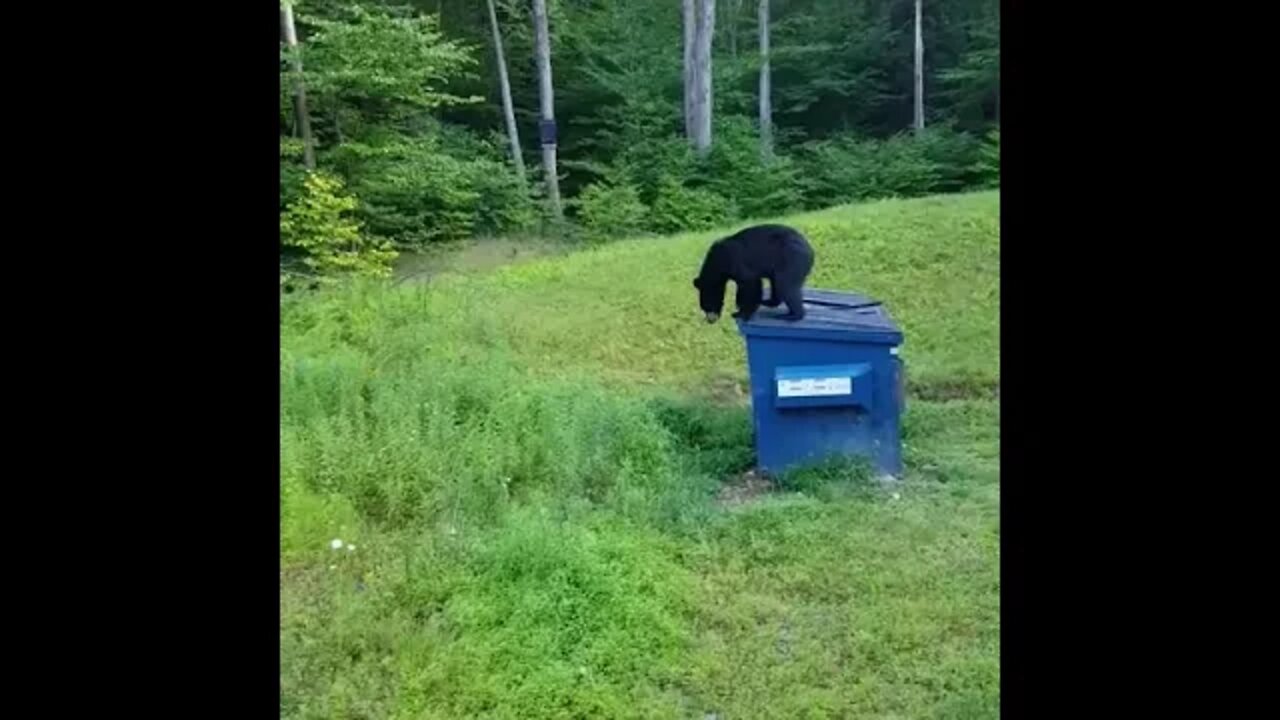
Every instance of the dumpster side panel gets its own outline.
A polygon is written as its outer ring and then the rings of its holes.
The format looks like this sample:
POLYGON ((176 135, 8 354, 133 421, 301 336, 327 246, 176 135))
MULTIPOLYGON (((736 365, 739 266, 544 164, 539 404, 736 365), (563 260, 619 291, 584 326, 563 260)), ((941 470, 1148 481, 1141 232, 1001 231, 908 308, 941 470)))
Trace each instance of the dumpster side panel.
MULTIPOLYGON (((898 474, 901 470, 898 387, 900 367, 888 344, 748 335, 746 339, 752 396, 752 413, 759 467, 765 471, 780 472, 797 465, 821 460, 832 455, 859 455, 868 457, 880 471, 898 474), (806 366, 846 366, 870 364, 871 372, 854 379, 853 383, 870 382, 872 398, 869 409, 860 405, 824 405, 804 406, 791 397, 779 404, 776 377, 779 368, 806 366)), ((859 394, 866 391, 859 385, 859 394)))

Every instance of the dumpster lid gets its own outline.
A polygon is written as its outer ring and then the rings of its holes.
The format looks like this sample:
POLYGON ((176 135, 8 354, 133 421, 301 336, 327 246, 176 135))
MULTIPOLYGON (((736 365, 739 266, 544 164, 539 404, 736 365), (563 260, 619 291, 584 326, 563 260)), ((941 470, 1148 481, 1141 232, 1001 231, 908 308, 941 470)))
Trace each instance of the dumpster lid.
POLYGON ((737 322, 743 335, 827 339, 843 339, 896 345, 902 343, 902 334, 880 301, 858 293, 806 288, 803 292, 806 314, 803 320, 796 322, 780 319, 788 312, 785 304, 775 308, 760 308, 749 322, 737 322))

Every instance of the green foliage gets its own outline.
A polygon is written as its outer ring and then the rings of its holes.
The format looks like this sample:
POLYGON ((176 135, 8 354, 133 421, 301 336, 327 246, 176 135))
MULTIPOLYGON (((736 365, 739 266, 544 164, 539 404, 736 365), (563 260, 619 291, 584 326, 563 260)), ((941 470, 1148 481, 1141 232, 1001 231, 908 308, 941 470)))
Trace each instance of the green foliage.
POLYGON ((730 117, 718 123, 715 143, 705 162, 697 170, 707 188, 728 200, 740 216, 746 218, 762 218, 789 212, 800 208, 801 200, 797 169, 789 157, 777 156, 766 162, 762 160, 757 127, 747 119, 730 117))
POLYGON ((304 145, 300 139, 288 137, 280 137, 280 206, 281 212, 299 198, 303 191, 303 185, 307 174, 302 161, 304 145))
POLYGON ((985 186, 990 187, 999 187, 1000 177, 1000 131, 998 126, 989 132, 979 151, 979 156, 975 171, 985 186))
POLYGON ((668 233, 690 230, 705 230, 725 223, 738 215, 731 201, 709 189, 688 187, 670 176, 659 181, 652 210, 652 228, 659 232, 668 233))
MULTIPOLYGON (((795 128, 814 139, 854 128, 879 135, 902 127, 895 114, 904 111, 910 119, 910 71, 912 59, 910 43, 899 43, 903 33, 910 33, 910 25, 895 27, 894 3, 862 0, 789 0, 783 7, 773 7, 771 35, 774 116, 780 130, 795 128), (905 83, 900 84, 895 72, 906 68, 905 83)), ((748 89, 745 107, 738 111, 745 115, 753 114, 757 76, 753 71, 744 77, 742 83, 748 89)), ((755 30, 754 18, 748 18, 748 28, 755 30)), ((756 70, 759 61, 754 59, 749 69, 756 70)), ((925 4, 926 15, 936 10, 925 4)))
POLYGON ((662 232, 697 229, 738 217, 763 217, 799 208, 801 199, 794 164, 785 156, 776 157, 767 163, 762 161, 757 130, 751 121, 741 117, 728 117, 716 121, 716 140, 706 159, 695 158, 687 140, 676 135, 645 139, 652 126, 627 122, 622 136, 630 138, 611 173, 636 186, 643 201, 656 209, 650 229, 662 232))
MULTIPOLYGON (((609 217, 582 208, 599 200, 602 187, 633 187, 649 212, 637 231, 668 232, 764 217, 848 201, 960 191, 998 185, 998 165, 979 157, 982 139, 998 118, 999 9, 994 0, 964 0, 924 5, 928 131, 918 137, 901 135, 911 116, 911 5, 891 0, 794 0, 773 8, 771 24, 775 157, 761 161, 755 120, 759 65, 753 4, 732 0, 719 3, 714 49, 715 130, 711 153, 695 159, 681 128, 680 14, 652 0, 550 3, 562 193, 581 221, 595 224, 580 229, 589 239, 635 227, 636 206, 629 203, 609 217)), ((321 167, 342 177, 361 200, 359 218, 373 231, 406 248, 483 235, 522 235, 546 221, 538 163, 529 162, 530 185, 523 189, 509 167, 487 14, 482 4, 461 0, 421 3, 313 0, 300 7, 301 51, 321 167)), ((497 5, 520 132, 527 151, 536 145, 537 88, 527 3, 498 0, 497 5)), ((282 209, 294 200, 301 187, 301 170, 293 147, 282 153, 282 209)), ((282 51, 280 113, 286 133, 292 127, 288 51, 282 51)))
POLYGON ((539 215, 539 209, 527 187, 507 164, 487 159, 478 159, 470 163, 471 177, 471 186, 477 194, 472 228, 476 234, 496 236, 527 231, 536 225, 539 215))
POLYGON ((396 239, 401 246, 414 247, 469 238, 478 233, 518 232, 533 225, 537 209, 510 167, 482 153, 491 151, 490 147, 475 151, 468 159, 461 151, 446 147, 447 137, 431 134, 412 138, 393 133, 384 133, 365 142, 347 142, 326 154, 327 161, 351 179, 353 189, 363 201, 360 210, 362 219, 375 234, 396 239))
MULTIPOLYGON (((492 144, 463 129, 438 122, 429 112, 474 101, 451 92, 446 87, 474 65, 473 50, 443 36, 435 19, 398 6, 336 5, 324 3, 299 19, 308 31, 302 47, 308 92, 321 153, 321 165, 343 178, 360 200, 358 216, 371 233, 405 247, 526 230, 536 222, 536 205, 492 144)), ((282 205, 288 205, 296 194, 301 172, 296 161, 301 147, 291 140, 282 143, 282 205)), ((286 106, 289 77, 283 77, 282 112, 286 106)))
POLYGON ((980 15, 961 24, 959 29, 965 38, 963 49, 958 52, 958 62, 939 73, 942 100, 952 106, 956 119, 969 125, 979 125, 992 113, 997 115, 1000 81, 999 54, 999 19, 997 9, 989 6, 980 15))
POLYGON ((514 514, 491 531, 454 530, 428 534, 395 549, 401 558, 391 568, 378 563, 377 550, 359 549, 324 560, 335 568, 325 573, 294 571, 281 593, 282 717, 369 717, 550 719, 563 717, 620 718, 674 717, 679 697, 661 689, 681 684, 691 642, 698 586, 672 553, 672 543, 651 531, 579 517, 573 523, 532 509, 514 514))
POLYGON ((282 474, 280 515, 281 529, 281 557, 285 562, 313 559, 322 554, 325 548, 321 543, 326 539, 336 537, 352 542, 359 542, 362 522, 357 512, 345 496, 339 494, 321 495, 306 489, 301 478, 291 472, 298 467, 287 460, 284 465, 286 472, 282 474))
POLYGON ((345 193, 341 179, 320 172, 308 174, 303 184, 304 192, 280 215, 281 244, 305 252, 304 264, 317 276, 328 279, 337 276, 362 276, 383 277, 391 274, 390 264, 397 255, 386 241, 362 234, 359 221, 350 216, 359 204, 355 198, 345 193))
POLYGON ((645 229, 666 233, 710 228, 727 222, 772 216, 804 206, 821 207, 848 201, 892 197, 909 197, 962 190, 980 184, 982 172, 977 166, 981 144, 968 134, 941 127, 880 140, 849 135, 804 144, 792 155, 779 150, 767 163, 761 157, 757 131, 749 120, 730 117, 718 121, 716 141, 706 160, 696 159, 684 139, 674 136, 651 142, 636 142, 623 151, 617 165, 602 170, 612 184, 635 186, 642 201, 652 207, 645 229))
POLYGON ((639 192, 632 184, 617 184, 594 183, 587 186, 574 201, 578 214, 578 220, 585 229, 587 239, 593 243, 636 236, 642 232, 648 219, 649 210, 640 199, 639 192))
POLYGON ((653 399, 653 405, 661 422, 671 435, 676 446, 697 472, 719 478, 747 470, 755 463, 751 422, 746 408, 727 407, 676 397, 661 397, 653 399))
POLYGON ((312 28, 301 49, 308 94, 321 114, 334 113, 343 108, 352 110, 358 118, 382 120, 401 118, 406 111, 427 109, 478 101, 448 93, 443 88, 447 81, 476 64, 472 53, 456 42, 445 38, 435 17, 392 8, 352 4, 334 19, 303 14, 300 20, 312 28))
POLYGON ((481 717, 500 707, 511 718, 591 717, 632 718, 651 717, 655 702, 670 707, 671 700, 656 694, 653 688, 681 681, 683 656, 692 639, 687 620, 693 613, 694 584, 687 571, 670 557, 669 544, 647 533, 590 522, 568 524, 534 513, 516 515, 499 533, 486 535, 465 552, 470 577, 448 594, 422 593, 418 574, 432 572, 436 563, 414 563, 405 584, 410 606, 427 598, 440 598, 443 619, 471 642, 421 647, 416 663, 402 665, 403 703, 408 711, 437 708, 448 717, 481 717), (503 678, 504 682, 488 683, 484 678, 503 678))
POLYGON ((627 141, 616 162, 608 171, 609 177, 617 182, 627 182, 636 186, 644 203, 651 206, 656 202, 659 188, 665 181, 673 180, 677 182, 694 177, 697 170, 697 161, 686 139, 673 133, 646 139, 644 126, 628 126, 625 135, 627 141))
POLYGON ((981 141, 968 133, 955 131, 948 127, 934 126, 912 137, 919 146, 921 154, 934 168, 934 180, 927 190, 930 194, 959 192, 980 185, 974 174, 974 166, 979 156, 981 141))
POLYGON ((831 457, 789 470, 777 478, 777 483, 782 488, 817 496, 830 492, 833 485, 852 486, 856 489, 865 490, 874 472, 869 462, 864 458, 851 458, 831 457))
POLYGON ((468 162, 460 160, 442 152, 437 141, 430 136, 414 139, 392 135, 367 143, 347 142, 331 154, 331 161, 351 178, 352 187, 362 200, 361 215, 371 231, 383 236, 395 238, 398 244, 408 247, 467 238, 472 234, 480 195, 472 186, 476 175, 468 162))
POLYGON ((979 145, 971 136, 944 128, 935 128, 920 133, 900 134, 885 141, 845 136, 805 144, 798 155, 801 182, 806 200, 811 206, 819 207, 841 202, 887 197, 910 197, 958 190, 976 185, 974 166, 978 159, 979 145))

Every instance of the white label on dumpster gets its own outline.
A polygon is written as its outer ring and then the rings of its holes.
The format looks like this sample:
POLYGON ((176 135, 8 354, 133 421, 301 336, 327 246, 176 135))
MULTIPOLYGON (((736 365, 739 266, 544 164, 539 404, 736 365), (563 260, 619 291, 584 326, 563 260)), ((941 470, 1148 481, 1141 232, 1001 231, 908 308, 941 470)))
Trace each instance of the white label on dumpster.
POLYGON ((847 395, 852 393, 852 379, 846 375, 842 377, 787 379, 778 379, 777 384, 777 397, 831 396, 836 395, 847 395))

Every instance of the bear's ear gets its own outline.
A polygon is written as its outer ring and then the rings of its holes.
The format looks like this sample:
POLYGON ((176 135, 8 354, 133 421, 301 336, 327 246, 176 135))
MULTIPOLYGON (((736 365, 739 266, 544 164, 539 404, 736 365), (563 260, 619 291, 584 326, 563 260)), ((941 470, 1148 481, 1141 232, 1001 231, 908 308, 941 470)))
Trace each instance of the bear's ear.
POLYGON ((698 289, 700 289, 700 285, 699 278, 694 278, 693 281, 693 286, 698 289))

